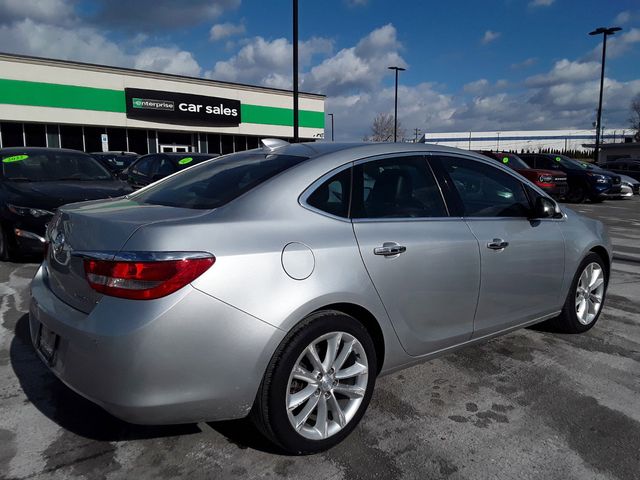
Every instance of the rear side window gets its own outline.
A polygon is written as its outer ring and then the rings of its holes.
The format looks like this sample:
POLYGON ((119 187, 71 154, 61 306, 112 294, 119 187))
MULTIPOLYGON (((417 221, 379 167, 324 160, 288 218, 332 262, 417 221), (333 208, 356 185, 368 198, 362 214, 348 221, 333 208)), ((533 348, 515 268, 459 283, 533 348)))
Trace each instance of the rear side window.
POLYGON ((511 175, 496 168, 473 160, 455 157, 441 157, 442 166, 451 179, 459 195, 463 205, 464 216, 469 217, 527 217, 530 213, 530 205, 522 183, 511 175))
POLYGON ((132 195, 132 199, 142 203, 196 209, 213 209, 224 205, 272 177, 308 159, 308 157, 241 152, 218 158, 211 162, 200 163, 150 187, 132 195))
POLYGON ((149 156, 143 157, 138 161, 134 164, 131 170, 131 173, 144 176, 150 176, 154 161, 158 157, 155 155, 151 155, 149 156))
POLYGON ((377 219, 388 218, 415 218, 444 217, 448 215, 446 208, 436 181, 427 165, 425 158, 421 156, 402 157, 373 161, 358 165, 354 169, 352 217, 377 219))
POLYGON ((315 190, 307 199, 307 204, 317 209, 333 215, 346 218, 349 214, 349 208, 351 184, 351 169, 347 168, 333 176, 326 181, 315 190))

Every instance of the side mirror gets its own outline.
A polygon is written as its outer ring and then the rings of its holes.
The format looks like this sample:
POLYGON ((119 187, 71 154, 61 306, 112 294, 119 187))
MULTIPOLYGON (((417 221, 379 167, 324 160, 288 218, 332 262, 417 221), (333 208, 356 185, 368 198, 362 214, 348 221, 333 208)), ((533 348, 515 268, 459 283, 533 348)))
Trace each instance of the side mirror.
POLYGON ((562 213, 557 203, 546 197, 540 196, 536 198, 533 214, 533 218, 537 219, 550 218, 562 218, 562 213))

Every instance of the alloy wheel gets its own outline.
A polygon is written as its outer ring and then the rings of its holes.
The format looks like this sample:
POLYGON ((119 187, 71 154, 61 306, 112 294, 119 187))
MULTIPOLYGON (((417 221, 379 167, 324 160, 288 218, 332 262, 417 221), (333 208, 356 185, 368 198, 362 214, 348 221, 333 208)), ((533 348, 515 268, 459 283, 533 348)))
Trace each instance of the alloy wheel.
POLYGON ((576 313, 578 321, 583 325, 589 325, 597 316, 601 308, 603 300, 605 285, 604 273, 602 268, 597 262, 592 262, 587 265, 580 276, 576 290, 575 303, 576 313))
POLYGON ((293 428, 302 436, 311 440, 323 440, 341 431, 353 418, 362 404, 369 380, 369 365, 365 350, 359 340, 346 332, 332 332, 321 336, 309 344, 298 358, 291 372, 287 386, 286 405, 288 418, 293 428))

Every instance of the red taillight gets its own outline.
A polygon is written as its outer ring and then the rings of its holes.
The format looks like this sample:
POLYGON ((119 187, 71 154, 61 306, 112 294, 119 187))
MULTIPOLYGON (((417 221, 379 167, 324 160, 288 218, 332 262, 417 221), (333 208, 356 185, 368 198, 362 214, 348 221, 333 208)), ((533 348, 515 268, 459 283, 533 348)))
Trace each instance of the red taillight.
POLYGON ((88 259, 84 259, 84 267, 87 280, 93 289, 103 294, 127 299, 146 300, 159 298, 170 294, 180 289, 198 277, 214 264, 215 257, 175 260, 149 261, 123 261, 88 259))

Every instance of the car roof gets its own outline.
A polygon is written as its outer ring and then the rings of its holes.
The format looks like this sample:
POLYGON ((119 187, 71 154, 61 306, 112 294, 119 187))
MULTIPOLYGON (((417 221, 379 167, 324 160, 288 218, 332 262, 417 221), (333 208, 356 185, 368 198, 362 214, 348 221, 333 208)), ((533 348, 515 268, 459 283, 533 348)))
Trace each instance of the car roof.
POLYGON ((33 152, 31 153, 46 152, 57 152, 78 153, 90 155, 86 153, 79 150, 71 149, 59 148, 37 147, 8 147, 0 149, 0 154, 10 153, 33 152))

